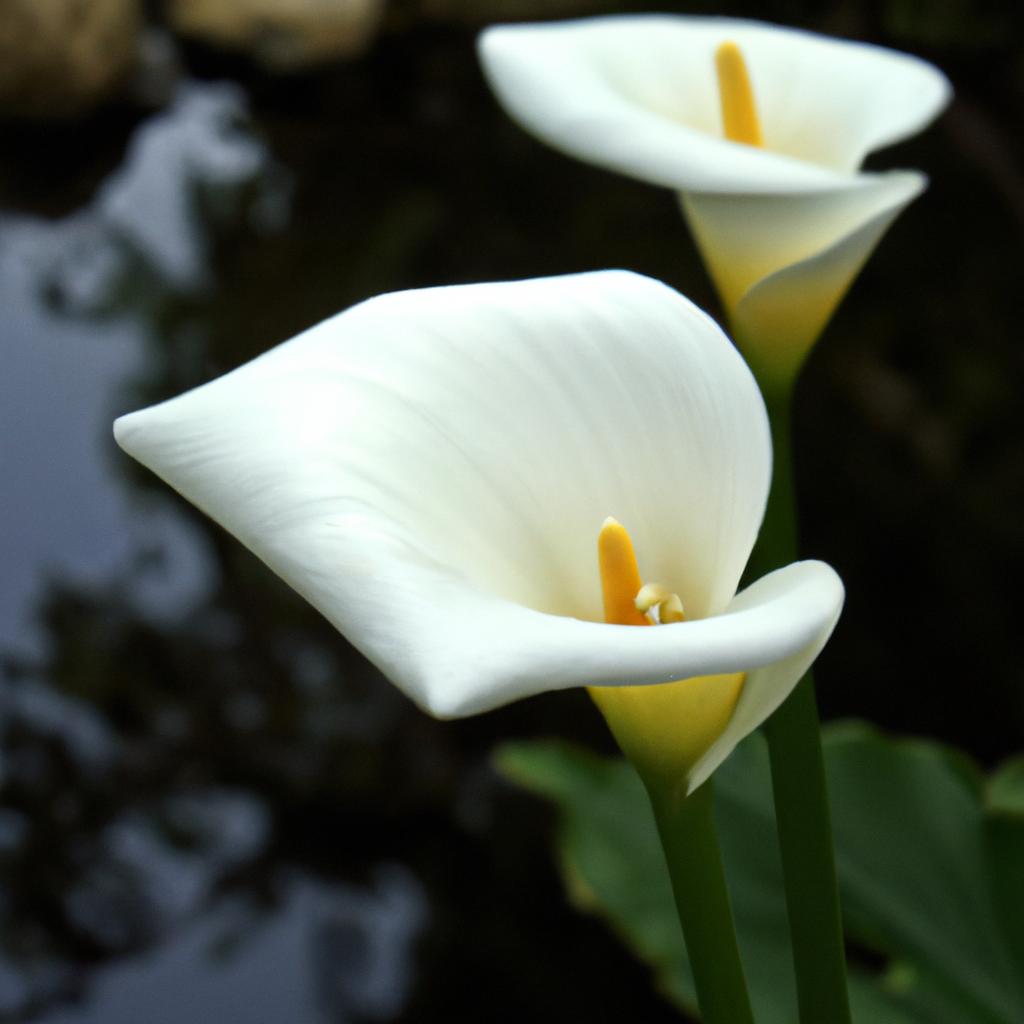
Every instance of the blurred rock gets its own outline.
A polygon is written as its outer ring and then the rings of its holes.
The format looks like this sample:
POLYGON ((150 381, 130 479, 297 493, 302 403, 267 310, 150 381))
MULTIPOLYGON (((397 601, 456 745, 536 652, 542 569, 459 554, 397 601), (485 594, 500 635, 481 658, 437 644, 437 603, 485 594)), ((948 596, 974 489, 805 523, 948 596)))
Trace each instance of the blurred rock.
POLYGON ((364 51, 372 38, 383 12, 385 0, 167 0, 167 17, 177 31, 216 45, 242 51, 271 69, 287 71, 334 58, 352 56, 364 51))
POLYGON ((137 58, 141 16, 139 0, 3 0, 0 21, 0 114, 23 118, 67 117, 87 109, 109 95, 129 75, 137 58))

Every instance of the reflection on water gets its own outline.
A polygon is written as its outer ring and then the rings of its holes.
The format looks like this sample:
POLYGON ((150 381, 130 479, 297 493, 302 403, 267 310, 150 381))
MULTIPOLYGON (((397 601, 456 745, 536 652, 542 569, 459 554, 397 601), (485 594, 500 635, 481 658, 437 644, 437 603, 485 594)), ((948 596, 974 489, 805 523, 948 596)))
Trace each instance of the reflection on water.
MULTIPOLYGON (((0 466, 5 484, 0 517, 5 538, 4 583, 0 590, 0 649, 38 650, 38 631, 29 618, 47 576, 58 576, 98 584, 125 569, 142 542, 129 500, 112 467, 108 439, 114 386, 138 371, 146 340, 131 322, 111 323, 98 327, 60 317, 39 301, 40 277, 33 259, 44 228, 28 223, 0 223, 0 306, 4 311, 4 372, 0 377, 0 434, 13 442, 0 447, 0 466)), ((171 610, 187 606, 208 587, 210 570, 201 559, 193 532, 166 508, 145 529, 145 543, 167 551, 171 578, 160 580, 161 606, 171 610)), ((141 600, 147 599, 145 577, 138 577, 141 600)))
POLYGON ((218 231, 246 217, 256 226, 268 229, 283 227, 287 217, 285 179, 249 127, 244 95, 233 85, 185 83, 181 85, 171 106, 142 125, 131 139, 123 166, 103 184, 91 206, 54 228, 53 264, 46 275, 55 302, 73 312, 96 313, 140 302, 149 292, 190 293, 209 287, 208 248, 218 231))
POLYGON ((208 251, 218 231, 246 217, 262 227, 280 227, 287 212, 285 180, 247 126, 245 99, 235 86, 184 84, 169 109, 141 125, 129 143, 125 159, 86 208, 56 222, 10 214, 0 216, 0 305, 5 311, 5 373, 0 379, 0 406, 4 436, 17 439, 0 450, 7 495, 2 516, 10 548, 0 595, 0 649, 32 642, 23 617, 41 569, 94 583, 121 572, 143 611, 178 615, 211 587, 210 569, 199 539, 163 501, 139 531, 129 497, 116 485, 110 462, 109 425, 116 408, 115 389, 144 370, 146 350, 161 312, 173 298, 209 287, 208 251))
POLYGON ((125 614, 156 625, 180 621, 210 594, 217 575, 200 535, 165 498, 140 507, 125 490, 111 460, 109 424, 124 383, 143 372, 160 305, 208 286, 207 249, 219 229, 255 212, 267 223, 270 155, 246 127, 244 97, 232 86, 183 85, 171 107, 141 126, 129 143, 124 161, 87 207, 57 222, 10 213, 0 218, 0 303, 5 311, 5 372, 0 381, 4 435, 18 443, 3 446, 5 578, 0 594, 0 645, 9 662, 2 694, 3 783, 11 803, 0 820, 0 855, 15 883, 29 874, 28 893, 12 887, 0 905, 7 947, 0 974, 0 1011, 10 1016, 78 986, 80 971, 61 931, 94 954, 126 952, 151 944, 204 909, 223 876, 263 851, 269 827, 268 811, 257 798, 244 792, 199 788, 172 790, 145 806, 131 805, 122 813, 108 807, 86 825, 87 805, 116 778, 130 754, 123 735, 86 687, 54 687, 54 654, 66 641, 51 621, 30 621, 51 601, 54 585, 115 595, 125 614), (39 846, 51 846, 43 861, 59 865, 59 877, 32 877, 39 846), (38 887, 46 888, 47 914, 30 897, 38 887))
POLYGON ((370 887, 327 885, 299 875, 281 879, 271 907, 236 900, 222 905, 164 946, 109 972, 90 994, 87 1009, 59 1011, 47 1017, 49 1024, 175 1024, 180 1021, 226 1021, 243 1019, 249 1024, 319 1024, 392 1019, 405 1003, 412 979, 412 951, 425 919, 425 895, 413 876, 397 865, 383 865, 370 887), (244 1019, 238 1016, 240 1005, 246 1006, 244 1019))
POLYGON ((250 794, 210 790, 191 793, 170 793, 151 808, 130 811, 105 827, 95 840, 94 858, 66 896, 65 907, 72 926, 96 945, 112 951, 127 951, 154 941, 201 910, 223 877, 261 852, 266 846, 269 825, 267 809, 250 794), (168 833, 178 837, 180 846, 171 846, 165 841, 168 833))
MULTIPOLYGON (((51 1022, 227 1019, 243 1000, 250 1021, 387 1019, 400 1009, 410 986, 412 943, 425 920, 426 898, 412 873, 396 864, 379 868, 368 888, 330 884, 269 867, 261 872, 261 899, 219 896, 230 879, 266 856, 274 825, 272 809, 256 792, 189 778, 169 754, 194 737, 189 697, 145 702, 125 721, 116 704, 141 695, 146 683, 135 677, 131 697, 101 671, 82 671, 77 656, 87 649, 136 650, 136 640, 117 633, 187 629, 203 644, 229 649, 240 638, 231 612, 210 606, 219 576, 207 542, 166 494, 140 501, 126 489, 110 443, 110 419, 123 409, 126 383, 152 371, 151 348, 182 323, 167 311, 214 288, 209 256, 219 234, 242 223, 259 233, 284 227, 288 210, 287 179, 252 131, 242 91, 231 85, 186 83, 168 108, 136 129, 121 164, 86 207, 57 222, 12 213, 0 216, 0 303, 6 312, 5 373, 0 380, 4 433, 18 444, 3 446, 5 578, 0 594, 0 651, 6 652, 5 686, 0 693, 3 786, 9 806, 0 810, 0 860, 10 883, 0 901, 5 953, 0 958, 0 1016, 12 1020, 57 998, 78 994, 82 1007, 46 1015, 51 1022), (83 989, 87 963, 150 949, 83 989), (127 772, 141 785, 123 791, 127 772)), ((301 633, 284 631, 270 638, 303 699, 297 710, 315 741, 375 732, 383 706, 379 700, 330 700, 340 667, 329 649, 304 643, 301 633)), ((266 729, 269 709, 257 686, 223 694, 223 718, 242 735, 266 729)))
POLYGON ((359 294, 387 289, 444 220, 442 199, 396 160, 396 182, 380 181, 372 209, 361 194, 373 175, 357 160, 345 165, 354 183, 341 187, 323 146, 350 149, 355 129, 398 154, 407 148, 406 122, 424 116, 420 99, 362 122, 315 113, 269 121, 290 157, 282 160, 254 123, 238 86, 192 82, 124 139, 121 161, 80 208, 57 221, 22 212, 0 212, 0 303, 5 313, 0 401, 3 471, 4 580, 0 590, 0 1021, 40 1020, 45 1024, 182 1024, 199 1020, 334 1022, 394 1019, 510 1018, 598 1007, 649 1007, 649 1021, 674 1016, 648 989, 644 971, 620 959, 612 938, 568 909, 540 839, 544 810, 499 789, 486 761, 495 738, 512 730, 487 720, 443 727, 427 720, 349 649, 337 634, 248 554, 115 450, 109 424, 117 414, 201 382, 359 294), (586 996, 563 981, 597 954, 624 966, 625 977, 606 971, 586 996), (291 162, 303 167, 302 223, 292 224, 291 162))

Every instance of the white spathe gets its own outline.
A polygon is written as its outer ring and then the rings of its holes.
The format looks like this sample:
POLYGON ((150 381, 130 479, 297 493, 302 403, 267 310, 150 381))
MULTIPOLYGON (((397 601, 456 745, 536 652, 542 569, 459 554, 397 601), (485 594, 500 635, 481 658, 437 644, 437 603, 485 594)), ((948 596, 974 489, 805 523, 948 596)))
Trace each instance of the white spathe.
POLYGON ((857 170, 868 153, 921 131, 947 103, 952 90, 939 70, 917 58, 881 48, 745 20, 646 14, 533 25, 494 26, 482 34, 479 47, 483 67, 496 94, 514 119, 553 147, 584 160, 677 191, 741 346, 759 369, 762 357, 799 362, 890 222, 928 183, 918 171, 866 173, 857 170), (736 42, 747 61, 764 138, 763 149, 724 139, 714 51, 724 41, 736 42))
POLYGON ((242 541, 309 601, 418 705, 438 717, 471 715, 538 692, 579 686, 648 684, 735 671, 750 673, 727 732, 695 769, 705 776, 784 699, 829 637, 844 596, 835 572, 819 561, 795 563, 734 594, 764 513, 771 463, 768 422, 756 384, 728 339, 707 316, 670 288, 635 274, 610 271, 539 280, 430 289, 381 296, 350 309, 209 384, 115 422, 118 443, 242 541), (642 571, 679 594, 692 621, 646 629, 604 624, 595 539, 606 516, 615 515, 632 533, 642 571))

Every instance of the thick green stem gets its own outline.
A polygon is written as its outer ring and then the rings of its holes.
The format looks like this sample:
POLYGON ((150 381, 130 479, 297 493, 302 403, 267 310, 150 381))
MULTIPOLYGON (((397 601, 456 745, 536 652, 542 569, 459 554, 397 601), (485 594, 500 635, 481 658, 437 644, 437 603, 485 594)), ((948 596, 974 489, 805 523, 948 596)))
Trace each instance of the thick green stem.
POLYGON ((708 781, 689 797, 684 798, 675 790, 649 781, 647 786, 670 873, 675 900, 696 985, 700 1010, 705 1024, 753 1024, 753 1016, 736 938, 731 907, 715 830, 712 783, 708 781))
MULTIPOLYGON (((845 955, 820 728, 813 681, 809 672, 764 727, 769 749, 776 816, 798 992, 799 1014, 801 1024, 848 1024, 851 1020, 847 990, 845 955)), ((773 479, 765 519, 750 565, 757 578, 797 558, 797 528, 790 432, 791 395, 785 391, 765 394, 771 420, 774 449, 773 479)))

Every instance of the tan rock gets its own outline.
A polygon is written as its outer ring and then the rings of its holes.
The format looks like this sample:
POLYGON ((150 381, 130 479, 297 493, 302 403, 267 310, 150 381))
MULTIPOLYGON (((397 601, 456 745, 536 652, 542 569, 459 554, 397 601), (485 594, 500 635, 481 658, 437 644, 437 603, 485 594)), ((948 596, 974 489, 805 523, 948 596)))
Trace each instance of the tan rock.
POLYGON ((352 56, 364 50, 372 38, 383 12, 385 0, 167 0, 168 19, 172 27, 183 34, 197 37, 214 44, 243 51, 272 69, 287 70, 335 58, 352 56))
POLYGON ((136 61, 141 23, 140 0, 0 0, 0 114, 18 117, 48 117, 73 115, 97 103, 123 81, 136 61))

